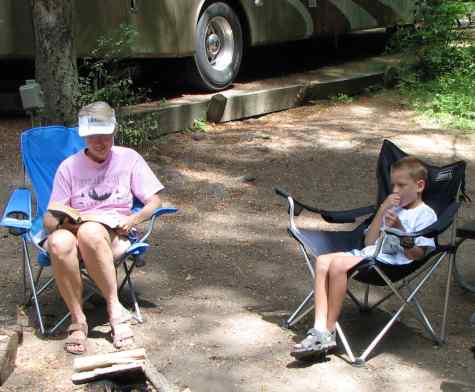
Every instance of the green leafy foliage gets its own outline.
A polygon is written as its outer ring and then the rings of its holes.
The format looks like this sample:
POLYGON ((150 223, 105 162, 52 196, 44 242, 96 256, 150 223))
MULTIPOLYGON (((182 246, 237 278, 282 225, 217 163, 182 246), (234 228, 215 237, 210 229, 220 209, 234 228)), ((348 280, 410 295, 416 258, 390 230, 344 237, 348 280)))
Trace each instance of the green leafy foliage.
POLYGON ((337 103, 344 103, 344 104, 353 102, 354 100, 354 98, 344 93, 338 93, 337 95, 333 96, 330 97, 330 100, 337 103))
POLYGON ((130 60, 131 49, 137 40, 138 32, 134 27, 126 24, 121 24, 118 29, 98 39, 97 45, 91 52, 91 57, 85 58, 80 68, 80 96, 78 104, 82 106, 95 101, 107 101, 111 106, 116 107, 142 102, 146 99, 146 90, 134 88, 133 79, 134 67, 130 60))
POLYGON ((116 139, 119 144, 143 149, 150 145, 154 137, 158 135, 159 131, 158 115, 153 114, 143 115, 139 117, 124 113, 119 107, 140 103, 147 101, 147 91, 135 87, 133 81, 134 65, 130 60, 131 48, 136 44, 138 33, 134 27, 123 23, 118 29, 105 36, 99 38, 96 48, 91 51, 91 56, 85 59, 80 69, 80 98, 78 103, 80 107, 96 101, 106 101, 113 107, 117 109, 118 115, 118 131, 116 139))
POLYGON ((155 113, 144 114, 139 116, 131 114, 126 114, 119 111, 118 120, 118 131, 116 137, 118 144, 134 147, 140 150, 147 149, 160 134, 159 119, 159 115, 155 113))
POLYGON ((475 123, 473 117, 475 110, 475 67, 474 63, 475 53, 475 45, 473 33, 470 29, 464 29, 458 28, 464 18, 470 20, 469 16, 474 3, 450 0, 427 0, 420 3, 417 9, 416 19, 417 23, 413 28, 400 29, 395 35, 390 44, 391 49, 395 49, 403 53, 402 57, 408 60, 403 65, 401 88, 402 92, 409 97, 409 103, 418 110, 431 117, 446 126, 452 126, 464 129, 475 129, 475 123))
POLYGON ((207 123, 205 120, 201 119, 194 119, 192 128, 191 129, 192 131, 205 132, 206 132, 207 128, 207 123))

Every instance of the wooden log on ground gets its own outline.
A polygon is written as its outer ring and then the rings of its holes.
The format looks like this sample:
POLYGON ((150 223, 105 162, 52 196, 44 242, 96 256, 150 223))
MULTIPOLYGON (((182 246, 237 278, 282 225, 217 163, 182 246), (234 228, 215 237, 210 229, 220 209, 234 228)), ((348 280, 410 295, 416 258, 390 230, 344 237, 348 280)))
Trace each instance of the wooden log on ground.
POLYGON ((170 384, 163 374, 159 372, 156 368, 149 360, 145 360, 143 367, 144 372, 147 379, 158 392, 175 392, 178 390, 170 384))
POLYGON ((132 363, 120 365, 115 365, 107 367, 103 367, 88 371, 85 371, 73 374, 72 379, 73 384, 77 385, 86 383, 100 379, 105 378, 112 378, 115 376, 125 373, 130 373, 143 372, 143 362, 135 362, 137 363, 132 363))
POLYGON ((178 389, 168 382, 164 375, 160 373, 152 363, 146 358, 145 349, 138 349, 134 350, 122 351, 111 353, 84 357, 75 359, 73 363, 73 368, 76 373, 71 377, 74 384, 82 384, 101 379, 113 379, 120 376, 132 376, 138 372, 144 375, 146 378, 158 392, 176 392, 178 389))
POLYGON ((99 368, 109 367, 113 365, 122 364, 126 364, 145 360, 146 356, 145 353, 145 349, 141 348, 141 349, 122 351, 106 354, 90 356, 75 359, 73 364, 73 368, 75 372, 80 372, 93 370, 99 368))

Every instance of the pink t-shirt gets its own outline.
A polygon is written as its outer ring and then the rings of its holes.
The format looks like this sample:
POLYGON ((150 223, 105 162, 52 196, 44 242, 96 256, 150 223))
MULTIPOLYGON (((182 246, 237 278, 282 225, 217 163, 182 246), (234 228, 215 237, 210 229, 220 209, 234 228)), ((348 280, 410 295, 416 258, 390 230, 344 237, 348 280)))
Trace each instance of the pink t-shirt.
POLYGON ((130 148, 113 146, 110 154, 106 161, 98 163, 90 159, 85 153, 84 149, 64 160, 60 165, 54 177, 53 188, 50 198, 50 202, 55 201, 73 207, 81 212, 110 215, 130 215, 134 196, 144 204, 150 197, 164 188, 140 154, 130 148))

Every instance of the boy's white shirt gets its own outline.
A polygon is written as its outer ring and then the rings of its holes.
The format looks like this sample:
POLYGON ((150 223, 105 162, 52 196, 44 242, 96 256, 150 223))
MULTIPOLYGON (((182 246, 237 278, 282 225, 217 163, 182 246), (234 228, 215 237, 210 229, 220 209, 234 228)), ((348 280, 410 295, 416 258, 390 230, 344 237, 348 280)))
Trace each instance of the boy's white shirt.
MULTIPOLYGON (((401 209, 397 214, 405 232, 416 232, 424 229, 437 221, 437 216, 433 209, 423 202, 416 207, 409 209, 401 209)), ((393 235, 387 235, 385 238, 379 254, 376 256, 378 260, 389 264, 398 265, 408 264, 412 261, 405 256, 404 252, 404 248, 400 245, 399 238, 393 235)), ((365 247, 360 250, 354 250, 349 253, 354 256, 362 256, 364 257, 373 256, 376 250, 376 244, 365 247)), ((415 246, 428 248, 429 251, 435 248, 434 238, 418 237, 415 240, 415 246)))

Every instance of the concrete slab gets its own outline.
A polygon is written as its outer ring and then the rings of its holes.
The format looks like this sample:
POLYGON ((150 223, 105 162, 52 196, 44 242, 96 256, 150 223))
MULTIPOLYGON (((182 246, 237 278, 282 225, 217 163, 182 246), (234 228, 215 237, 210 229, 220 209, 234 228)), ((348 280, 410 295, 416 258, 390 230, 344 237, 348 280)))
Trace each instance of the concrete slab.
POLYGON ((355 94, 372 85, 384 82, 386 72, 389 67, 397 67, 401 59, 396 56, 378 56, 333 66, 328 66, 306 72, 293 74, 250 83, 235 84, 232 89, 216 94, 208 94, 186 95, 182 97, 164 102, 154 102, 127 107, 122 112, 133 117, 145 117, 153 114, 158 116, 159 126, 158 134, 172 133, 192 127, 196 120, 205 120, 213 122, 224 122, 262 115, 298 106, 309 100, 316 99, 323 99, 340 93, 355 94))

